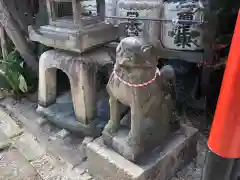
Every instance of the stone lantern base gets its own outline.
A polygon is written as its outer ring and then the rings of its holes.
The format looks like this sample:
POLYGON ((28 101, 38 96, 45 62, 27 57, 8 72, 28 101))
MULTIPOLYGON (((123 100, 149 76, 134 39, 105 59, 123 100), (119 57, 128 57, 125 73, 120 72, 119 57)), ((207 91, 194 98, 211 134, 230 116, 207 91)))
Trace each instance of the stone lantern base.
MULTIPOLYGON (((90 136, 99 136, 105 124, 100 125, 102 120, 108 121, 108 109, 105 109, 105 118, 99 116, 98 109, 97 85, 97 70, 102 66, 108 66, 112 67, 112 61, 105 47, 103 47, 83 55, 59 50, 49 50, 42 54, 39 61, 39 82, 38 103, 38 107, 37 111, 47 117, 48 120, 60 127, 70 131, 71 132, 75 132, 90 136), (63 96, 57 99, 57 79, 56 75, 57 69, 63 71, 69 79, 71 91, 71 96, 63 96)), ((105 99, 105 103, 108 107, 108 98, 106 95, 105 99)))

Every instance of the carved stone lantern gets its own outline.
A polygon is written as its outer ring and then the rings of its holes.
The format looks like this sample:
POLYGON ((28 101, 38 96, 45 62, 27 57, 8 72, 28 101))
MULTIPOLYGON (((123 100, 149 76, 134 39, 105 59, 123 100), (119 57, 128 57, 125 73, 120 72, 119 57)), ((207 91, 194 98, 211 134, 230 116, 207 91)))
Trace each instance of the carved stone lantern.
POLYGON ((115 27, 111 24, 106 23, 103 18, 97 15, 88 11, 90 2, 90 6, 94 7, 94 11, 97 12, 97 1, 89 0, 82 1, 78 0, 46 0, 49 20, 49 24, 39 27, 29 26, 29 36, 32 41, 36 41, 48 46, 60 49, 73 51, 81 53, 86 51, 94 47, 99 46, 117 39, 117 31, 115 27))
POLYGON ((72 132, 92 136, 99 136, 104 123, 104 119, 107 114, 101 115, 98 110, 98 105, 99 99, 97 96, 97 71, 102 68, 108 67, 112 67, 112 59, 109 54, 110 49, 103 45, 116 40, 118 32, 114 26, 105 22, 97 13, 97 4, 96 0, 46 0, 49 20, 49 23, 41 26, 29 26, 29 36, 32 41, 38 42, 54 49, 44 52, 39 59, 39 81, 38 104, 37 112, 44 115, 49 121, 58 126, 72 132), (57 98, 57 70, 60 70, 66 74, 70 83, 70 92, 57 98), (57 99, 62 97, 65 99, 63 103, 57 99), (63 114, 60 116, 54 114, 56 114, 63 114), (93 10, 93 13, 88 12, 93 10))

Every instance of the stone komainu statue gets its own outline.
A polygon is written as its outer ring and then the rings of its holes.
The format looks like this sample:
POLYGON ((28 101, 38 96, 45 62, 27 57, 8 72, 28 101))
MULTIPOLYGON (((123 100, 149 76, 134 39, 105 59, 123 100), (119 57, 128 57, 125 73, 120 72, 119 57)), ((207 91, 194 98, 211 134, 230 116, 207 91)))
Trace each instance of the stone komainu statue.
POLYGON ((107 90, 110 96, 110 119, 104 130, 103 134, 111 136, 118 132, 120 125, 120 108, 121 104, 129 106, 131 110, 131 116, 130 131, 128 135, 128 144, 131 148, 133 153, 132 157, 126 157, 127 159, 134 160, 140 154, 159 145, 168 134, 170 132, 172 124, 172 114, 175 103, 175 74, 173 68, 170 66, 165 66, 159 70, 156 68, 157 64, 157 58, 154 47, 150 45, 140 37, 128 37, 121 40, 121 41, 116 50, 116 62, 107 86, 107 90))

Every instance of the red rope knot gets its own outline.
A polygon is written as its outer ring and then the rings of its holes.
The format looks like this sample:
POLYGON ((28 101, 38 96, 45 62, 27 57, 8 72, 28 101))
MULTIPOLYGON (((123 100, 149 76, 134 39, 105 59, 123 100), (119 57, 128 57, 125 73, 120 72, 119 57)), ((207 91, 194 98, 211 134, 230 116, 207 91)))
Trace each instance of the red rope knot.
POLYGON ((150 80, 144 83, 138 84, 132 84, 124 80, 120 77, 119 77, 114 69, 113 73, 117 78, 117 79, 123 83, 124 84, 130 87, 142 87, 146 86, 150 84, 154 81, 156 80, 157 75, 159 75, 160 77, 161 73, 160 71, 157 67, 155 73, 155 74, 153 78, 150 80))

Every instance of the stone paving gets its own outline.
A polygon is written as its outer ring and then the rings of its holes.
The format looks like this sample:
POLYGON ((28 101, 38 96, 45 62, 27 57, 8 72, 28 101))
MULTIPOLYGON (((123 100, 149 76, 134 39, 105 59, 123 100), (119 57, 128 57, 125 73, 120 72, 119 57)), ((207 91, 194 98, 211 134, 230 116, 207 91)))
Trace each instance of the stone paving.
POLYGON ((35 137, 25 129, 18 126, 10 116, 4 111, 0 110, 0 180, 65 180, 91 180, 93 179, 87 172, 86 168, 74 167, 70 164, 54 156, 49 153, 37 142, 37 138, 35 137))
MULTIPOLYGON (((11 98, 7 98, 0 101, 0 180, 94 180, 88 173, 87 168, 87 161, 85 155, 84 147, 93 138, 85 137, 76 137, 65 131, 49 124, 46 120, 35 112, 36 104, 27 100, 16 101, 11 98)), ((198 144, 198 155, 196 159, 174 177, 170 180, 200 180, 205 154, 205 138, 199 138, 201 139, 198 144)))

